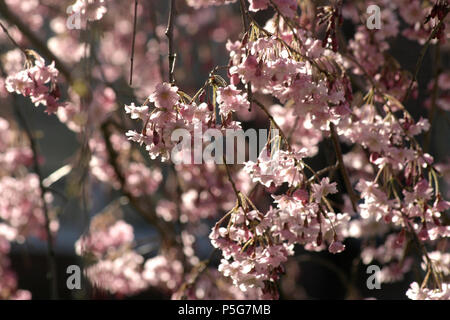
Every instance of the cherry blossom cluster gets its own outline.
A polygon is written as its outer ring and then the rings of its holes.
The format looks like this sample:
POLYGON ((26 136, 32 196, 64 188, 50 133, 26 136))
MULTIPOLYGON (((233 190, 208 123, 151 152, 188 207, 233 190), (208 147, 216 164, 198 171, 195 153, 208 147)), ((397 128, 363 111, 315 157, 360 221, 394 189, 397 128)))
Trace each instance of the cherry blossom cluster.
POLYGON ((85 269, 85 273, 87 277, 91 282, 93 286, 118 295, 127 295, 139 292, 146 288, 146 284, 142 276, 142 265, 145 259, 139 254, 133 250, 132 246, 134 239, 133 227, 122 220, 117 220, 107 214, 97 215, 91 223, 89 232, 81 237, 75 244, 76 251, 78 255, 86 257, 87 265, 85 269))
POLYGON ((328 243, 328 250, 332 253, 339 253, 346 248, 341 242, 347 235, 347 224, 350 219, 350 215, 331 212, 325 205, 327 195, 337 192, 335 183, 329 183, 328 177, 316 184, 311 184, 311 195, 304 189, 298 189, 290 195, 273 196, 278 207, 270 209, 264 214, 255 209, 251 210, 246 205, 234 209, 228 213, 230 217, 227 226, 222 226, 223 218, 218 222, 210 235, 213 246, 221 249, 223 256, 219 269, 224 275, 232 278, 234 284, 244 291, 250 288, 261 288, 265 298, 277 297, 277 293, 274 289, 275 283, 283 269, 283 264, 293 252, 294 244, 302 244, 307 250, 318 251, 325 249, 328 243))
POLYGON ((450 300, 450 287, 448 283, 443 283, 441 289, 434 289, 422 288, 417 282, 413 282, 406 293, 409 299, 416 300, 450 300))
POLYGON ((287 33, 285 37, 290 37, 290 40, 281 42, 275 37, 262 37, 253 41, 248 41, 244 44, 239 42, 227 43, 227 48, 230 52, 230 74, 232 83, 237 85, 240 81, 245 84, 251 83, 253 91, 271 95, 284 104, 291 103, 294 116, 308 117, 313 126, 323 129, 329 120, 333 120, 350 113, 348 99, 351 95, 351 89, 347 78, 343 76, 329 83, 325 77, 314 79, 318 65, 315 59, 323 57, 320 63, 324 65, 320 69, 325 73, 335 71, 335 67, 331 63, 329 59, 340 59, 333 52, 323 49, 319 40, 310 38, 304 33, 294 35, 287 33), (296 40, 304 44, 301 49, 294 50, 296 40), (305 62, 297 59, 302 56, 307 57, 305 62))
MULTIPOLYGON (((440 181, 449 181, 449 164, 429 148, 436 116, 449 110, 450 74, 438 66, 424 91, 416 79, 420 68, 411 73, 391 53, 393 43, 401 37, 414 41, 424 48, 420 53, 418 67, 430 47, 439 55, 450 35, 448 0, 341 1, 325 2, 323 6, 292 0, 209 0, 177 2, 172 31, 155 11, 168 5, 155 1, 139 2, 136 13, 137 29, 133 30, 134 7, 127 1, 76 0, 69 13, 60 1, 8 0, 6 6, 32 29, 49 35, 44 45, 66 66, 74 80, 62 83, 55 62, 47 64, 39 54, 26 48, 34 45, 20 29, 6 23, 15 48, 1 53, 0 99, 8 99, 10 92, 27 97, 37 106, 41 105, 76 134, 83 148, 73 167, 85 164, 87 178, 80 182, 106 185, 122 192, 133 209, 145 217, 161 237, 159 252, 149 255, 141 252, 132 227, 108 208, 93 218, 88 231, 75 243, 76 253, 84 258, 86 277, 95 288, 119 297, 134 295, 153 287, 172 299, 277 299, 281 280, 298 248, 310 255, 324 250, 337 255, 348 247, 347 237, 359 239, 361 264, 381 264, 379 279, 383 284, 404 280, 415 265, 422 267, 421 278, 410 284, 406 296, 411 299, 449 299, 449 254, 445 252, 450 234, 448 193, 440 181), (256 123, 277 130, 257 156, 242 166, 212 162, 195 164, 196 147, 205 147, 210 141, 195 142, 197 132, 245 128, 256 123), (410 100, 416 100, 425 93, 424 110, 430 117, 413 117, 407 110, 410 100), (374 4, 380 8, 381 29, 369 29, 367 5, 374 4), (196 243, 208 239, 215 250, 209 260, 201 260, 196 243), (82 14, 84 32, 66 28, 67 14, 82 14), (210 73, 202 87, 192 75, 201 71, 210 73), (327 167, 315 170, 315 157, 326 155, 327 167), (214 57, 223 45, 228 53, 228 64, 214 57), (179 129, 189 133, 193 141, 172 138, 179 129), (195 146, 176 155, 186 162, 175 162, 174 152, 181 145, 195 146), (168 52, 178 54, 175 65, 165 63, 168 52), (344 20, 354 25, 354 32, 342 32, 344 20), (129 72, 130 48, 133 44, 133 69, 129 72), (329 142, 333 149, 320 152, 329 142), (211 50, 211 41, 221 45, 211 50), (68 99, 62 104, 61 95, 68 99)), ((30 293, 19 289, 8 257, 11 242, 24 242, 28 236, 46 237, 40 178, 30 171, 34 155, 7 121, 0 118, 0 299, 30 298, 30 293)), ((51 210, 51 231, 58 231, 58 223, 51 210)), ((51 195, 45 194, 46 204, 51 208, 51 195)), ((0 37, 2 45, 11 39, 0 37)))
POLYGON ((55 113, 62 104, 59 101, 60 97, 60 93, 57 81, 59 72, 55 67, 55 63, 53 61, 50 65, 46 65, 44 59, 33 52, 33 57, 28 57, 27 55, 27 63, 32 63, 31 67, 27 68, 7 77, 5 82, 6 88, 9 92, 20 94, 26 97, 30 97, 31 101, 35 106, 44 105, 46 108, 45 112, 49 114, 55 113), (28 59, 35 59, 31 62, 28 59))

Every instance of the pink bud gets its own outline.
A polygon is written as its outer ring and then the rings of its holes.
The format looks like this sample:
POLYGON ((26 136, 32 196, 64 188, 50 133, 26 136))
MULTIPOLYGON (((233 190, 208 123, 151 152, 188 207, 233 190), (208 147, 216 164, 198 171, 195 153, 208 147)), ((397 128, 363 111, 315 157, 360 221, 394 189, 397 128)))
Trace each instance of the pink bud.
POLYGON ((153 142, 156 146, 159 143, 160 139, 159 135, 155 129, 153 132, 153 142))
POLYGON ((329 249, 328 247, 329 252, 334 254, 339 253, 345 250, 345 245, 341 243, 343 242, 337 241, 333 241, 329 247, 329 249))
POLYGON ((395 245, 401 246, 403 245, 405 238, 405 229, 402 229, 398 235, 395 242, 397 244, 395 245))
POLYGON ((421 241, 425 241, 429 239, 428 231, 427 228, 426 223, 424 223, 421 230, 418 235, 418 236, 421 241))
POLYGON ((374 152, 370 154, 370 161, 371 163, 375 163, 375 162, 380 156, 380 154, 376 152, 374 152))
POLYGON ((322 242, 322 231, 319 231, 319 233, 316 240, 317 246, 321 246, 322 242))

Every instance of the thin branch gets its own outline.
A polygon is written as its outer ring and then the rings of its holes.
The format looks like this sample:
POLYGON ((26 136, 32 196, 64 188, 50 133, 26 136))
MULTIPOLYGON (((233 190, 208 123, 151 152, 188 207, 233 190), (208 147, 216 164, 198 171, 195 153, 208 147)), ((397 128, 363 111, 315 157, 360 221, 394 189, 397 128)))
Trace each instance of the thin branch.
MULTIPOLYGON (((336 162, 336 164, 329 166, 320 170, 316 172, 312 171, 313 172, 313 176, 308 180, 308 183, 310 183, 314 181, 314 179, 319 180, 320 182, 319 177, 325 174, 325 173, 332 172, 336 170, 340 167, 339 164, 339 162, 336 162)), ((313 169, 311 168, 307 168, 311 170, 313 169)))
POLYGON ((235 183, 232 177, 231 172, 227 163, 226 162, 225 156, 223 156, 223 159, 227 174, 228 179, 232 187, 237 199, 239 206, 242 207, 242 202, 240 192, 237 188, 235 183))
POLYGON ((168 23, 167 28, 165 34, 168 39, 169 55, 168 54, 169 66, 169 80, 170 84, 175 82, 174 75, 174 70, 176 59, 176 54, 174 53, 173 36, 174 24, 176 7, 175 9, 175 0, 171 0, 170 5, 170 9, 168 23))
POLYGON ((138 0, 135 0, 134 15, 133 35, 132 40, 131 56, 130 61, 131 65, 130 66, 130 78, 129 82, 130 86, 132 85, 133 77, 134 56, 135 48, 136 31, 137 23, 137 14, 138 0))
POLYGON ((150 210, 144 203, 149 201, 142 201, 131 194, 126 185, 126 179, 118 161, 118 153, 114 149, 110 139, 111 133, 109 129, 110 122, 104 122, 101 127, 101 130, 108 154, 110 166, 112 166, 121 186, 121 191, 130 201, 130 203, 136 211, 140 213, 149 223, 155 227, 161 236, 164 243, 170 247, 176 240, 172 237, 172 233, 169 227, 169 224, 157 218, 154 212, 150 210))
POLYGON ((21 50, 23 54, 27 57, 28 55, 24 48, 17 43, 12 37, 9 33, 6 27, 0 22, 0 27, 1 27, 3 31, 7 36, 13 44, 16 47, 21 50))
POLYGON ((417 59, 415 70, 413 76, 403 99, 402 98, 402 102, 406 102, 408 99, 412 91, 413 85, 417 80, 417 77, 422 65, 423 60, 426 53, 431 42, 431 41, 436 35, 439 30, 443 24, 448 13, 447 11, 444 16, 440 21, 438 25, 436 25, 420 52, 418 60, 417 59))
POLYGON ((253 102, 261 108, 261 109, 275 126, 279 131, 281 135, 287 144, 289 149, 290 151, 291 149, 290 145, 288 139, 288 138, 284 133, 280 126, 277 123, 273 117, 268 110, 262 103, 255 99, 252 99, 252 103, 253 102))
MULTIPOLYGON (((244 38, 246 34, 248 37, 249 35, 249 23, 246 16, 246 10, 247 12, 246 6, 244 2, 244 0, 240 0, 240 7, 244 32, 244 38)), ((252 86, 251 82, 248 82, 246 87, 247 89, 247 98, 250 103, 249 112, 251 112, 252 102, 251 104, 253 97, 252 86)), ((247 55, 248 53, 248 47, 247 49, 247 55)))
MULTIPOLYGON (((401 212, 402 216, 409 231, 413 237, 413 239, 418 248, 422 253, 425 258, 428 267, 430 271, 433 276, 433 279, 436 285, 439 289, 440 290, 442 290, 441 283, 438 276, 436 272, 436 269, 433 262, 429 256, 428 252, 424 244, 419 238, 415 231, 413 226, 412 226, 408 217, 402 210, 401 212)), ((427 283, 427 278, 425 278, 423 283, 427 283)))
POLYGON ((344 164, 342 151, 334 123, 330 122, 330 130, 334 148, 337 156, 340 170, 344 180, 345 185, 351 201, 352 205, 354 211, 357 212, 357 208, 356 201, 357 197, 351 185, 348 173, 344 164))
POLYGON ((249 28, 249 27, 245 12, 246 12, 246 7, 244 1, 245 0, 240 0, 240 5, 242 20, 244 32, 246 32, 249 28))

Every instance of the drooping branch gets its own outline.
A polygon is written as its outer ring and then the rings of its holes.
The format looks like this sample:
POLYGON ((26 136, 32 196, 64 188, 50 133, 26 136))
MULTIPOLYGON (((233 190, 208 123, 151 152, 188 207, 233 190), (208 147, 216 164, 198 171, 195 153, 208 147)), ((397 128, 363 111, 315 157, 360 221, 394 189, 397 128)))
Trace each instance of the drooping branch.
POLYGON ((131 56, 130 61, 130 77, 129 82, 130 86, 132 85, 133 77, 134 58, 135 44, 136 35, 137 19, 137 14, 138 0, 135 0, 134 15, 133 33, 132 40, 131 56))
POLYGON ((232 177, 230 169, 227 163, 226 162, 225 156, 223 156, 223 160, 226 170, 227 176, 229 181, 232 186, 234 192, 236 196, 239 207, 242 207, 242 203, 241 194, 239 190, 238 190, 234 181, 232 177))
POLYGON ((176 55, 174 51, 174 46, 173 42, 174 34, 174 23, 176 11, 175 5, 176 1, 175 0, 171 0, 170 5, 169 17, 168 22, 167 28, 165 32, 165 34, 168 39, 169 55, 168 53, 169 67, 169 80, 170 84, 175 82, 174 75, 174 71, 176 60, 176 55))
POLYGON ((30 42, 36 49, 40 53, 45 57, 50 60, 54 61, 56 67, 63 75, 70 84, 72 82, 71 73, 68 68, 47 46, 44 41, 43 41, 17 16, 9 9, 4 0, 0 0, 0 13, 3 18, 11 24, 16 26, 20 31, 30 42))
POLYGON ((6 34, 9 39, 15 47, 22 51, 22 53, 26 56, 28 55, 24 48, 18 44, 15 40, 9 33, 9 32, 5 26, 0 21, 0 26, 5 34, 6 34))
POLYGON ((440 21, 434 28, 420 52, 419 57, 416 63, 415 69, 413 74, 413 78, 411 80, 407 90, 404 97, 403 96, 402 102, 406 103, 412 91, 414 83, 417 81, 418 74, 421 68, 423 60, 432 40, 437 34, 444 23, 446 17, 448 13, 447 11, 440 21))
POLYGON ((155 227, 163 239, 163 243, 169 247, 176 241, 172 236, 171 226, 160 219, 156 215, 150 208, 148 205, 143 205, 150 201, 142 201, 131 194, 126 185, 126 179, 118 161, 118 153, 114 149, 110 139, 111 133, 109 128, 111 124, 109 121, 102 123, 101 130, 108 154, 110 166, 112 166, 121 186, 121 191, 129 200, 134 209, 142 215, 151 225, 155 227))
POLYGON ((350 182, 349 176, 343 160, 343 156, 339 140, 336 130, 335 126, 331 121, 330 123, 330 128, 331 136, 336 155, 337 155, 339 167, 344 180, 345 185, 351 201, 352 205, 354 211, 357 212, 357 204, 356 206, 357 197, 354 191, 350 182))

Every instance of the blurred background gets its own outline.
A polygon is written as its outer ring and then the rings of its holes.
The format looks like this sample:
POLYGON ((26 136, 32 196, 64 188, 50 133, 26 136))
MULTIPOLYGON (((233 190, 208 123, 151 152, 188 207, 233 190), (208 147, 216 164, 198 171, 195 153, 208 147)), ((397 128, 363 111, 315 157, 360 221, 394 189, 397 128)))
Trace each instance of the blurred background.
MULTIPOLYGON (((236 40, 242 30, 238 4, 194 10, 179 0, 176 28, 175 50, 178 55, 175 74, 178 86, 191 95, 205 82, 211 69, 218 65, 228 65, 228 56, 225 46, 227 39, 236 40)), ((285 265, 296 278, 286 278, 281 282, 282 298, 293 299, 341 299, 351 296, 345 283, 352 280, 361 296, 388 299, 403 297, 414 277, 413 271, 401 282, 393 284, 383 284, 381 290, 368 290, 366 284, 368 275, 364 266, 359 263, 360 242, 356 240, 346 240, 347 249, 339 255, 333 255, 326 252, 305 254, 302 250, 285 265)), ((120 197, 121 193, 94 182, 90 195, 88 213, 84 211, 78 198, 70 199, 55 195, 55 206, 58 210, 60 226, 55 242, 57 257, 59 290, 61 298, 72 299, 92 297, 101 298, 113 298, 103 293, 95 293, 84 280, 82 290, 67 290, 66 283, 68 266, 74 264, 82 266, 82 262, 74 252, 74 243, 86 230, 90 218, 102 210, 112 201, 120 197)), ((77 135, 60 122, 55 115, 49 116, 40 108, 34 108, 29 100, 18 97, 17 104, 26 116, 29 124, 38 138, 39 148, 44 160, 42 166, 43 175, 47 176, 73 160, 80 145, 77 135)), ((50 297, 47 275, 46 243, 37 239, 29 239, 23 244, 14 244, 11 255, 13 268, 18 274, 20 288, 30 290, 34 299, 46 299, 50 297)), ((147 14, 142 15, 138 27, 149 23, 151 32, 142 32, 137 36, 144 38, 135 49, 141 51, 159 45, 162 52, 167 48, 163 35, 168 15, 167 1, 153 1, 152 5, 143 4, 140 10, 148 10, 147 14), (155 35, 160 39, 161 43, 154 42, 155 35), (153 24, 145 20, 152 16, 153 24)), ((417 99, 411 99, 407 107, 415 119, 427 116, 428 110, 422 106, 429 94, 425 88, 431 79, 436 65, 433 45, 425 56, 418 80, 420 90, 417 99)), ((445 162, 450 156, 450 129, 448 114, 436 116, 431 142, 430 152, 438 162, 445 162)), ((406 70, 414 70, 421 46, 400 36, 391 46, 390 52, 406 70)), ((124 219, 134 226, 136 239, 148 239, 155 235, 154 231, 130 206, 124 205, 123 210, 124 219)), ((117 97, 118 107, 134 102, 142 102, 146 92, 134 96, 129 89, 126 77, 115 79, 114 84, 130 94, 117 97)), ((207 258, 212 248, 207 237, 210 229, 205 228, 197 242, 196 249, 200 258, 207 258)), ((328 164, 325 150, 330 147, 329 141, 322 141, 321 152, 309 162, 314 169, 320 169, 328 164)), ((251 118, 241 119, 244 127, 262 128, 267 126, 265 115, 255 112, 251 118)), ((12 117, 11 108, 6 99, 0 99, 0 117, 12 117)), ((156 298, 169 298, 158 292, 150 290, 129 299, 156 298)), ((442 46, 440 60, 446 70, 449 66, 449 44, 442 46)), ((345 38, 350 39, 355 31, 351 23, 346 20, 343 27, 345 38)), ((273 14, 269 11, 255 15, 261 25, 273 14)), ((122 20, 128 20, 131 25, 133 8, 130 3, 128 11, 123 11, 122 20)), ((67 179, 62 179, 54 185, 54 189, 67 190, 67 179)), ((145 65, 146 55, 137 55, 136 65, 145 65)), ((45 20, 43 25, 48 37, 53 33, 45 20)), ((448 195, 449 185, 444 183, 442 193, 448 195)), ((166 69, 166 56, 162 56, 161 68, 166 69)), ((220 258, 217 253, 213 258, 213 264, 218 264, 220 258)), ((125 47, 129 46, 131 37, 125 37, 125 47)), ((143 246, 143 251, 153 252, 150 243, 150 248, 143 246)), ((107 37, 100 37, 97 41, 109 41, 107 37)), ((168 175, 167 168, 162 166, 164 176, 168 175)), ((6 51, 7 47, 1 47, 0 54, 6 51)), ((41 6, 52 2, 40 1, 41 6)), ((216 221, 210 220, 207 224, 212 225, 216 221)), ((106 17, 114 22, 114 16, 106 17)), ((227 80, 226 73, 219 72, 227 80)), ((128 61, 123 67, 129 69, 128 61)), ((60 11, 65 5, 58 5, 60 11)), ((88 36, 81 32, 80 37, 88 36)))

